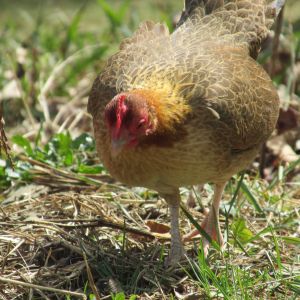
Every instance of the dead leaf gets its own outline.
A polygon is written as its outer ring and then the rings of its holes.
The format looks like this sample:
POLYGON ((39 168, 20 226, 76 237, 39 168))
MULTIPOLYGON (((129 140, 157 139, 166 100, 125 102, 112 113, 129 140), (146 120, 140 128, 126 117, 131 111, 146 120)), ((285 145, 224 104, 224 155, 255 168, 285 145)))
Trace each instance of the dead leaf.
POLYGON ((149 220, 145 222, 146 226, 150 229, 150 232, 160 233, 161 234, 168 233, 170 230, 170 226, 164 224, 158 223, 157 222, 152 220, 149 220))
POLYGON ((267 147, 271 150, 272 154, 279 158, 281 161, 290 163, 295 161, 299 159, 299 155, 297 155, 290 145, 286 142, 284 137, 283 135, 279 135, 272 138, 266 143, 267 147))
POLYGON ((184 295, 183 295, 179 293, 175 290, 174 292, 177 298, 177 299, 182 300, 196 300, 201 299, 201 295, 198 293, 192 293, 184 295))

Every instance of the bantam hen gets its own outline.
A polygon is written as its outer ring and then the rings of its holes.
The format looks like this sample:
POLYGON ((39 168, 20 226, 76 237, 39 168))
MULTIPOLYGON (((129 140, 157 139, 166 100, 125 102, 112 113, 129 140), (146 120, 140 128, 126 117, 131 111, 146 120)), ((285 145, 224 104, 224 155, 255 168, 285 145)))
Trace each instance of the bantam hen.
MULTIPOLYGON (((211 210, 202 223, 203 228, 211 238, 221 244, 223 240, 220 230, 218 214, 220 201, 225 185, 232 175, 245 168, 255 157, 261 145, 271 135, 278 117, 279 107, 278 96, 270 78, 260 65, 255 61, 262 43, 285 1, 251 0, 186 0, 185 7, 177 27, 171 35, 166 25, 144 22, 131 38, 126 39, 121 43, 119 51, 108 60, 101 74, 95 80, 88 100, 88 110, 92 115, 97 149, 101 160, 112 176, 124 183, 133 186, 141 186, 157 190, 169 205, 171 220, 171 247, 168 263, 173 264, 179 261, 183 254, 183 249, 179 225, 179 214, 180 200, 179 187, 209 182, 216 184, 211 210)), ((204 249, 208 250, 208 241, 204 239, 204 249)))

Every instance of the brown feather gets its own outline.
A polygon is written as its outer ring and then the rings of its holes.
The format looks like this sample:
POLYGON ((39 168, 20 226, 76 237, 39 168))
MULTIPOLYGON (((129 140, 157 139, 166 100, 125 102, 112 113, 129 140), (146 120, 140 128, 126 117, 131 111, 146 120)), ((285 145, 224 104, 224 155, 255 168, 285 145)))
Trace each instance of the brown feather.
POLYGON ((97 148, 103 163, 113 176, 129 185, 139 185, 156 189, 162 193, 170 193, 179 186, 208 182, 221 182, 230 178, 233 174, 247 166, 255 156, 259 146, 268 138, 275 126, 278 115, 279 103, 277 92, 265 71, 248 55, 256 52, 274 20, 277 9, 264 0, 223 1, 200 1, 189 13, 183 24, 170 34, 164 25, 149 22, 142 25, 134 35, 123 43, 119 52, 109 59, 104 70, 95 81, 89 98, 88 109, 93 118, 97 148), (152 135, 146 136, 136 148, 124 149, 118 157, 112 157, 109 133, 104 120, 104 109, 114 96, 124 92, 138 99, 144 99, 157 119, 157 130, 152 135))

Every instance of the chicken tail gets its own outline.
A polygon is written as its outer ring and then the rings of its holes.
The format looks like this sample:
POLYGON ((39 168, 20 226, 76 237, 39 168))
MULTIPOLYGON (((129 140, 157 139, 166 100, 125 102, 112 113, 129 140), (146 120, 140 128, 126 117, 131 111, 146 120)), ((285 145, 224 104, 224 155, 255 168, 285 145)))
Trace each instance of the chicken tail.
POLYGON ((256 57, 259 51, 261 43, 266 37, 269 30, 286 1, 284 0, 185 0, 185 6, 180 19, 177 25, 177 30, 187 30, 189 34, 196 37, 198 32, 199 37, 204 34, 206 39, 210 37, 211 39, 230 40, 237 44, 246 44, 252 57, 256 57))

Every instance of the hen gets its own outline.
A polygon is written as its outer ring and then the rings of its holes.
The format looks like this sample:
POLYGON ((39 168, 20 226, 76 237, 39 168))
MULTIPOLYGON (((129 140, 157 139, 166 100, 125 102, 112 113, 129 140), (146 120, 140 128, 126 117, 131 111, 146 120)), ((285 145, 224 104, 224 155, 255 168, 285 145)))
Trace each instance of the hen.
MULTIPOLYGON (((115 178, 128 185, 145 187, 157 190, 169 205, 171 220, 171 248, 168 262, 174 264, 183 256, 183 250, 179 226, 179 212, 180 200, 179 187, 209 182, 216 184, 211 210, 202 223, 204 229, 213 240, 223 244, 218 217, 220 200, 226 183, 232 175, 246 167, 254 158, 260 146, 272 133, 278 116, 279 102, 277 93, 269 77, 260 65, 255 62, 261 43, 285 1, 251 0, 186 0, 185 9, 175 31, 171 35, 165 25, 148 22, 143 23, 131 38, 125 40, 121 43, 119 51, 108 60, 103 71, 95 80, 88 100, 88 111, 92 114, 97 150, 104 165, 115 178)), ((208 241, 204 239, 204 249, 208 249, 208 241)))

